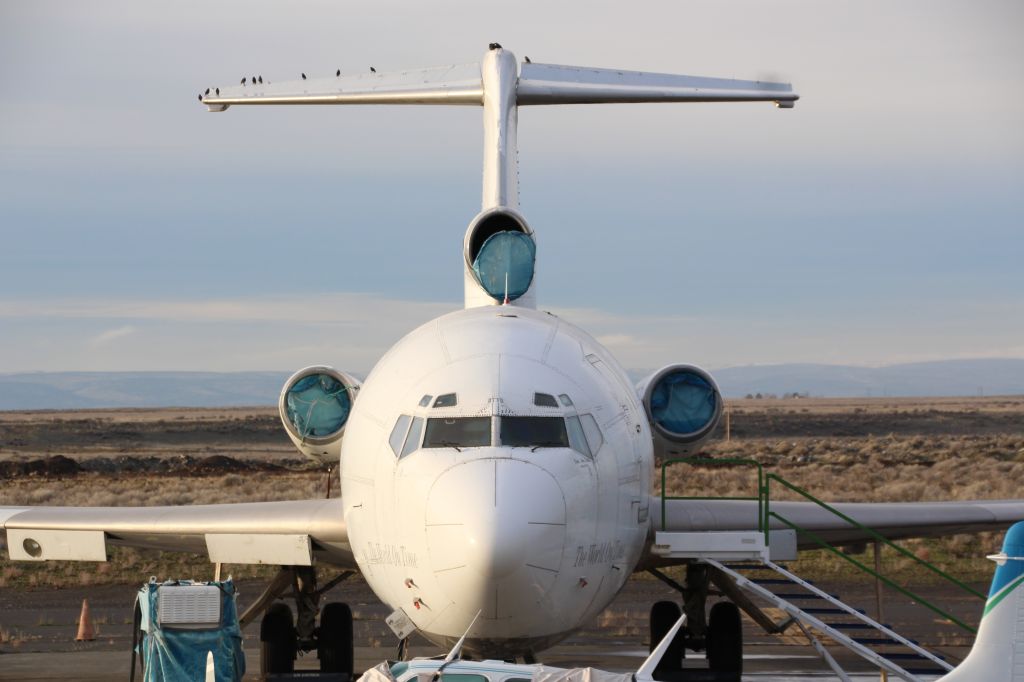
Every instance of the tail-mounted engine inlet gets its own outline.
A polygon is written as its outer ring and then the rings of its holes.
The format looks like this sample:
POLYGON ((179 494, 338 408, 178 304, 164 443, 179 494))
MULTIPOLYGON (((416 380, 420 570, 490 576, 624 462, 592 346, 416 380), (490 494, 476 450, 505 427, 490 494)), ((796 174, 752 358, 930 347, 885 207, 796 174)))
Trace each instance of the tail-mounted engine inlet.
POLYGON ((464 244, 466 278, 466 303, 468 307, 516 302, 529 307, 534 306, 533 285, 535 271, 536 249, 533 232, 519 214, 506 208, 498 208, 483 212, 474 218, 467 231, 464 244))

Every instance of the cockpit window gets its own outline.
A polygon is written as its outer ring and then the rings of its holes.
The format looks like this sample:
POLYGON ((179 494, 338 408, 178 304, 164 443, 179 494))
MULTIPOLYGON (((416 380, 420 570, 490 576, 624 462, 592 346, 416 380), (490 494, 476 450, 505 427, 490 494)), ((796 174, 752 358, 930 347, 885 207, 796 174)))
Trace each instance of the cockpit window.
POLYGON ((401 453, 411 416, 403 414, 399 416, 394 427, 389 439, 389 444, 391 448, 396 456, 401 453))
POLYGON ((560 394, 559 399, 563 406, 569 407, 574 405, 574 404, 570 397, 566 394, 560 394))
POLYGON ((597 454, 604 442, 602 433, 594 417, 590 413, 579 416, 583 427, 591 452, 597 454))
POLYGON ((593 457, 588 444, 580 420, 578 416, 573 415, 566 418, 566 423, 570 442, 573 449, 588 457, 593 457))
POLYGON ((430 403, 433 396, 426 394, 421 399, 418 403, 419 407, 427 407, 430 403))
POLYGON ((457 405, 457 394, 453 393, 439 395, 435 401, 433 407, 437 408, 442 407, 451 407, 457 405))
POLYGON ((405 443, 400 456, 404 457, 417 449, 419 446, 423 425, 423 418, 416 416, 412 421, 405 443))
POLYGON ((536 406, 547 407, 559 407, 553 395, 542 393, 534 393, 534 403, 536 406))
MULTIPOLYGON (((427 419, 426 429, 423 447, 428 448, 457 447, 455 448, 489 446, 491 442, 491 417, 465 417, 463 418, 431 418, 427 419)), ((439 396, 439 400, 446 396, 439 396)))
POLYGON ((560 417, 542 417, 526 416, 524 417, 502 417, 500 423, 500 441, 502 445, 514 447, 530 447, 534 448, 545 447, 570 447, 564 418, 560 417))

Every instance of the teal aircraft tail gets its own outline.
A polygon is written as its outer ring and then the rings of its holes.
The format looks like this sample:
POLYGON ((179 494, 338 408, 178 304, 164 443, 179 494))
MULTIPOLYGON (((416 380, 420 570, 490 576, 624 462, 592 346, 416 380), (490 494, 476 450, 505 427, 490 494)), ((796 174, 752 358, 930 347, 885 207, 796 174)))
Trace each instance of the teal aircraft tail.
POLYGON ((988 557, 996 562, 997 566, 976 639, 968 657, 955 669, 942 678, 938 682, 1024 682, 1024 586, 1024 522, 1018 522, 1006 532, 1002 552, 988 557))

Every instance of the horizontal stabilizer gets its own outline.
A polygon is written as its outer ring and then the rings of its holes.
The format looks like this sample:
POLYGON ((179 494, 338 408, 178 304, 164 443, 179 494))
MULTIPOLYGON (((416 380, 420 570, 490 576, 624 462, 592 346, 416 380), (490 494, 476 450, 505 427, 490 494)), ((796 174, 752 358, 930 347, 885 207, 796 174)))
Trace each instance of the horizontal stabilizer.
POLYGON ((595 68, 526 63, 521 68, 517 90, 517 105, 526 105, 611 103, 772 101, 782 108, 790 108, 799 97, 788 83, 737 80, 595 68))
POLYGON ((215 88, 202 99, 211 111, 223 111, 231 105, 280 104, 413 104, 482 105, 483 93, 480 65, 476 63, 392 72, 320 77, 269 83, 252 83, 215 88))

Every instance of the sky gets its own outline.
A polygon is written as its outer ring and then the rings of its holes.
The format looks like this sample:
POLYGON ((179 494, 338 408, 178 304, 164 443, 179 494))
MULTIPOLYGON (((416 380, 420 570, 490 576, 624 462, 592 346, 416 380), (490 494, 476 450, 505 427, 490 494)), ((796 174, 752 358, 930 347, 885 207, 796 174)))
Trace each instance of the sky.
POLYGON ((213 115, 195 100, 199 91, 258 73, 268 79, 389 70, 479 61, 491 40, 536 62, 790 81, 802 99, 788 112, 764 103, 530 107, 519 111, 520 207, 538 236, 538 304, 594 333, 629 368, 648 368, 679 361, 708 367, 801 362, 872 365, 951 358, 1024 357, 1024 41, 1024 5, 1016 0, 604 2, 189 2, 31 1, 0 4, 0 371, 287 370, 321 362, 362 373, 411 328, 462 305, 462 237, 480 205, 482 114, 476 107, 239 107, 213 115))

